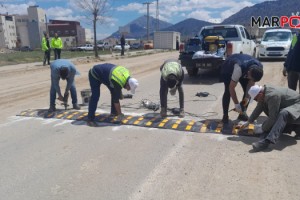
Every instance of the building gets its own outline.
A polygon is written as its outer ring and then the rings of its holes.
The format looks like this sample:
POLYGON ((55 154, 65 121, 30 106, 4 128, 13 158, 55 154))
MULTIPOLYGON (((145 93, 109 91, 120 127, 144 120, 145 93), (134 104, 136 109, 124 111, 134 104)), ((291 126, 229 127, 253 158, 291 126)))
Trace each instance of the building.
POLYGON ((28 29, 28 15, 16 15, 15 18, 16 25, 17 37, 17 47, 28 46, 30 46, 29 36, 28 29))
POLYGON ((30 6, 27 8, 28 16, 28 32, 30 44, 30 47, 34 49, 37 48, 41 48, 41 42, 43 35, 44 32, 47 31, 46 28, 46 17, 45 12, 43 9, 39 8, 40 7, 36 5, 34 6, 30 6))
POLYGON ((11 15, 1 15, 0 13, 0 48, 7 48, 11 49, 16 47, 17 41, 17 35, 15 23, 15 17, 11 15))
POLYGON ((94 42, 94 37, 92 33, 91 29, 85 29, 86 41, 88 43, 89 43, 93 44, 94 42))
POLYGON ((58 35, 62 40, 65 48, 71 47, 78 46, 85 44, 85 29, 81 27, 80 22, 75 21, 57 20, 49 20, 48 28, 49 34, 50 37, 54 37, 54 34, 57 33, 58 35))

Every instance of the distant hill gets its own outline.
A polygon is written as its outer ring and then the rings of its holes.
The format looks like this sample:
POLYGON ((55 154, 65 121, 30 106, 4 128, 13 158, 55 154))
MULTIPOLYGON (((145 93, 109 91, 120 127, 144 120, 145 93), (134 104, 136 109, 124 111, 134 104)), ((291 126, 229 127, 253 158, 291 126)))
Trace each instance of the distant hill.
MULTIPOLYGON (((276 1, 267 1, 260 3, 254 5, 250 7, 246 7, 224 20, 221 24, 240 24, 245 25, 249 27, 251 20, 251 16, 257 17, 259 16, 263 17, 268 16, 268 17, 275 16, 281 16, 285 15, 290 17, 292 13, 300 12, 300 0, 278 0, 276 1)), ((188 37, 192 37, 196 35, 200 30, 203 26, 212 25, 212 23, 200 20, 190 18, 182 21, 174 25, 160 20, 159 25, 160 31, 175 31, 181 33, 181 39, 184 39, 188 37)), ((134 20, 125 26, 130 28, 130 33, 125 37, 138 39, 142 38, 145 39, 147 32, 147 16, 142 16, 134 20)), ((155 31, 156 23, 156 19, 152 17, 149 17, 149 25, 150 29, 149 34, 153 39, 153 31, 155 31)), ((118 30, 109 37, 120 38, 120 34, 118 30)))
POLYGON ((192 37, 198 34, 200 30, 203 26, 212 25, 212 23, 200 20, 195 19, 193 18, 189 18, 174 25, 160 30, 163 31, 173 31, 180 32, 181 34, 181 38, 188 37, 192 37))
POLYGON ((268 17, 275 16, 281 16, 285 15, 287 16, 291 16, 291 14, 300 11, 300 1, 298 0, 279 0, 275 1, 268 1, 260 3, 250 7, 246 7, 226 19, 221 23, 224 24, 237 24, 235 23, 244 24, 250 24, 251 22, 251 16, 257 17, 259 16, 263 17, 268 16, 268 17))
MULTIPOLYGON (((141 38, 145 38, 147 34, 147 18, 146 16, 142 16, 138 18, 124 26, 125 27, 129 28, 130 32, 130 33, 126 35, 126 38, 134 38, 138 39, 141 38)), ((156 30, 156 19, 150 16, 149 19, 149 34, 156 30)), ((161 20, 159 20, 159 25, 160 29, 164 29, 171 26, 173 25, 169 23, 161 20)), ((111 36, 108 37, 119 38, 120 38, 120 34, 119 31, 115 31, 111 36)))

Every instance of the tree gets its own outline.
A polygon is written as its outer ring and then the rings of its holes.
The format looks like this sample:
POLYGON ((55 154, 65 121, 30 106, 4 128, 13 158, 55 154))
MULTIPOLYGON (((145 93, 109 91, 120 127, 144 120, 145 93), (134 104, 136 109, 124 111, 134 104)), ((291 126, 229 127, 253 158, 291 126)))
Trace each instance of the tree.
POLYGON ((109 10, 109 6, 108 1, 110 0, 75 0, 76 5, 86 13, 86 17, 93 22, 94 42, 94 47, 95 57, 99 58, 97 44, 97 39, 96 35, 97 31, 96 27, 97 22, 103 23, 105 20, 105 18, 109 10))

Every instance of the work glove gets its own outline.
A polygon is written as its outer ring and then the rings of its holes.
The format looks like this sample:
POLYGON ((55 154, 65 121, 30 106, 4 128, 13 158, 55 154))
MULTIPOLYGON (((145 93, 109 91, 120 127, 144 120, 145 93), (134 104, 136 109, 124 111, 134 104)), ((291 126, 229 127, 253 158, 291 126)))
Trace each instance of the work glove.
POLYGON ((254 133, 257 134, 261 134, 265 132, 262 130, 262 126, 260 123, 259 125, 255 125, 254 128, 254 133))
POLYGON ((247 126, 248 128, 249 122, 247 121, 240 121, 237 126, 237 128, 241 130, 246 128, 247 126))
POLYGON ((283 76, 287 76, 287 71, 285 66, 282 71, 283 75, 283 76))
POLYGON ((235 104, 235 111, 239 113, 242 113, 243 112, 242 107, 239 103, 237 104, 235 104))

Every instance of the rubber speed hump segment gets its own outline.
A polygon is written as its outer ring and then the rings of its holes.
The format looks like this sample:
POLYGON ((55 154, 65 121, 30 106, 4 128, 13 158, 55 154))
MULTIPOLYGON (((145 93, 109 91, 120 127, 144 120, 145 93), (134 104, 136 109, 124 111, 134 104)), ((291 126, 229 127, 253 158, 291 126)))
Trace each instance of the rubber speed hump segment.
MULTIPOLYGON (((157 128, 174 130, 190 132, 207 133, 231 134, 236 135, 255 136, 254 131, 254 125, 250 124, 248 127, 241 131, 237 129, 236 125, 231 122, 227 124, 222 124, 221 120, 215 119, 210 119, 199 121, 191 120, 187 120, 179 118, 172 119, 170 118, 161 118, 159 114, 155 116, 138 116, 126 115, 121 118, 115 117, 108 114, 102 114, 96 113, 95 121, 100 122, 116 124, 125 125, 129 125, 145 127, 157 128)), ((60 110, 50 113, 44 109, 38 109, 36 110, 29 110, 23 111, 17 116, 46 118, 63 119, 70 120, 87 121, 87 117, 88 113, 83 111, 67 110, 60 110)))

